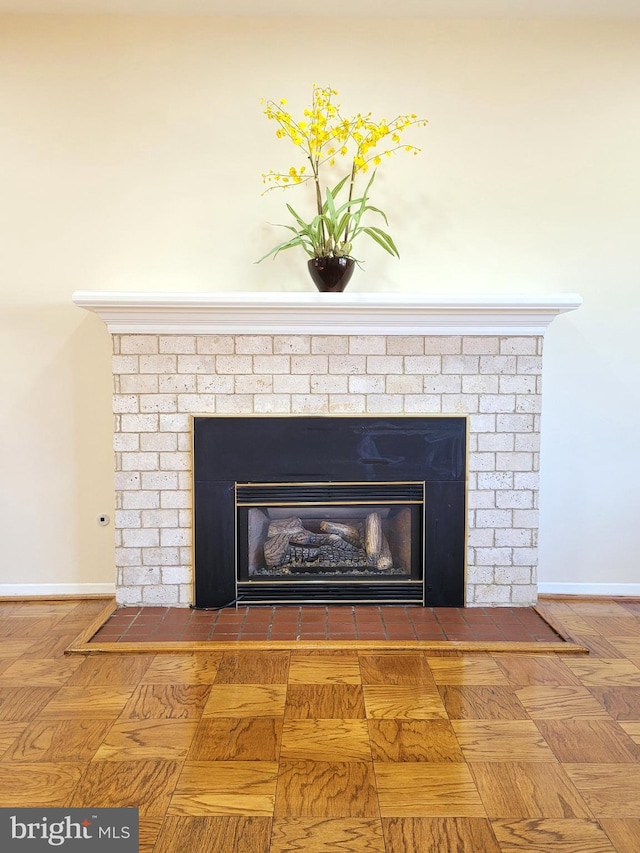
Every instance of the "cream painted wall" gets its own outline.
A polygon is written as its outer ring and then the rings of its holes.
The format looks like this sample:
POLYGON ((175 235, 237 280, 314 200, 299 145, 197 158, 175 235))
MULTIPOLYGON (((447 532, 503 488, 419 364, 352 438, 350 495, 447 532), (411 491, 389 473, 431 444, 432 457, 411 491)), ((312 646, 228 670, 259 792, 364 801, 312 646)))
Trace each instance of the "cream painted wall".
POLYGON ((96 515, 113 512, 110 396, 109 337, 100 321, 70 304, 73 290, 308 290, 303 258, 292 253, 257 266, 252 263, 281 237, 267 222, 283 221, 283 194, 262 195, 261 172, 291 164, 291 152, 261 115, 260 97, 283 97, 303 108, 313 81, 339 88, 344 111, 415 111, 431 120, 414 138, 424 149, 419 158, 393 159, 381 172, 374 201, 386 210, 403 259, 396 262, 374 247, 366 249, 367 273, 358 272, 349 287, 355 290, 546 292, 579 291, 585 298, 581 310, 554 320, 546 338, 540 576, 544 588, 640 592, 638 573, 636 472, 640 470, 637 320, 639 315, 640 129, 640 24, 599 22, 341 21, 252 19, 0 16, 0 259, 2 384, 0 421, 2 550, 0 594, 12 584, 105 590, 113 581, 113 528, 97 527, 96 515))

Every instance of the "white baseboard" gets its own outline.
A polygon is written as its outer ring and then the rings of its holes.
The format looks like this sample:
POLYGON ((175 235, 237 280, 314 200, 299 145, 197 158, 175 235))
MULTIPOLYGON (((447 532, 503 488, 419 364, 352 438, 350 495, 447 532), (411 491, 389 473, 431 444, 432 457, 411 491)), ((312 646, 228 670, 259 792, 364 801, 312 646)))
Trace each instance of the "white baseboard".
POLYGON ((620 597, 640 597, 640 584, 636 583, 556 583, 538 582, 538 594, 557 595, 620 597))
POLYGON ((104 595, 115 595, 115 583, 62 583, 60 584, 0 584, 0 598, 24 598, 35 597, 62 598, 70 596, 74 597, 104 595))

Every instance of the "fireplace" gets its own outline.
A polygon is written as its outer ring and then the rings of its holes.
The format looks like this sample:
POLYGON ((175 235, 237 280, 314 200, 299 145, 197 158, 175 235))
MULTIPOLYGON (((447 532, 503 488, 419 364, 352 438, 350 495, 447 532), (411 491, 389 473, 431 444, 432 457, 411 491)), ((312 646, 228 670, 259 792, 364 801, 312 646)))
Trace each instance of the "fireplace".
MULTIPOLYGON (((462 601, 460 566, 466 565, 464 603, 468 606, 528 606, 537 597, 539 456, 543 335, 556 316, 577 309, 582 300, 575 294, 292 293, 168 293, 76 292, 74 303, 98 314, 112 336, 115 473, 115 586, 118 605, 206 606, 202 602, 234 600, 236 592, 235 483, 306 483, 306 458, 297 453, 295 476, 269 465, 264 452, 250 471, 227 471, 222 458, 218 474, 193 470, 193 414, 244 420, 281 416, 286 420, 377 416, 379 420, 460 416, 467 420, 466 536, 455 536, 456 550, 466 538, 466 554, 448 552, 449 529, 463 529, 462 514, 453 516, 449 510, 455 481, 433 472, 417 473, 415 464, 396 470, 379 462, 314 472, 311 482, 424 482, 424 601, 462 601), (223 552, 215 555, 204 529, 222 528, 223 552), (193 495, 198 496, 198 531, 194 550, 193 495), (216 475, 226 488, 209 504, 216 475), (219 564, 233 567, 220 578, 206 568, 219 564), (227 500, 231 509, 223 525, 217 510, 227 500), (194 555, 200 568, 194 578, 194 555), (204 481, 194 486, 194 473, 204 481)), ((265 437, 259 431, 252 439, 258 444, 265 437)), ((307 524, 298 510, 289 514, 307 524)))
POLYGON ((466 417, 195 417, 194 422, 195 606, 206 608, 233 603, 403 602, 434 606, 460 606, 464 604, 466 447, 467 423, 466 417))

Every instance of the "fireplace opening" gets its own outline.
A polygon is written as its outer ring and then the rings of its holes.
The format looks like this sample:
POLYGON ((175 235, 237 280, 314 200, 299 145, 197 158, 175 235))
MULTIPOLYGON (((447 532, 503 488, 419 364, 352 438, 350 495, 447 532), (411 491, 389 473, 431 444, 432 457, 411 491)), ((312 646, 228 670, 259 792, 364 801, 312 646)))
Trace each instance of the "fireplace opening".
POLYGON ((211 416, 193 417, 195 607, 209 608, 236 603, 402 603, 459 607, 464 605, 466 516, 466 453, 467 419, 463 416, 344 416, 211 416))
POLYGON ((276 582, 368 579, 373 582, 392 579, 421 581, 422 571, 424 500, 424 483, 401 483, 236 484, 238 571, 238 585, 241 597, 252 583, 276 582))

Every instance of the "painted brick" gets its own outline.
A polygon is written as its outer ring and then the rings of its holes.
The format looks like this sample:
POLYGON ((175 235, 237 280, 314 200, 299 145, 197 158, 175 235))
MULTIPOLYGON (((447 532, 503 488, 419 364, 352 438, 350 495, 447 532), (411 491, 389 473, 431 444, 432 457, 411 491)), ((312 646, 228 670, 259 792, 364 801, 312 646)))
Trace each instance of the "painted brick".
POLYGON ((143 565, 148 566, 171 566, 180 564, 180 553, 178 548, 142 548, 143 565))
POLYGON ((515 451, 539 452, 540 448, 540 433, 532 433, 530 434, 519 434, 515 436, 515 451))
POLYGON ((518 395, 516 398, 516 405, 515 409, 516 413, 541 413, 541 398, 537 393, 536 395, 524 396, 518 395))
POLYGON ((534 427, 533 415, 523 414, 498 414, 496 421, 497 432, 517 432, 524 433, 531 432, 534 427))
POLYGON ((156 567, 134 567, 124 568, 123 573, 123 580, 125 584, 133 586, 143 586, 147 584, 159 584, 161 581, 160 569, 156 567))
POLYGON ((151 529, 129 530, 126 529, 122 531, 123 535, 123 543, 124 547, 140 548, 151 547, 157 547, 160 543, 160 534, 158 530, 151 529))
POLYGON ((239 375, 235 377, 235 393, 242 394, 270 394, 273 389, 273 377, 269 375, 239 375))
POLYGON ((160 493, 160 506, 163 508, 186 508, 191 506, 192 497, 190 491, 164 491, 160 493))
POLYGON ((408 414, 438 414, 442 412, 441 403, 440 395, 419 394, 404 394, 404 412, 408 414))
POLYGON ((500 352, 500 339, 497 337, 481 336, 466 336, 462 338, 462 354, 495 355, 500 352))
POLYGON ((141 527, 141 513, 136 510, 117 510, 114 514, 114 522, 117 527, 121 529, 127 528, 132 529, 141 527))
POLYGON ((114 413, 122 414, 123 413, 139 413, 139 398, 135 395, 114 395, 112 399, 112 409, 114 413))
POLYGON ((152 510, 143 510, 141 514, 142 516, 142 526, 146 528, 173 528, 178 526, 178 510, 174 509, 156 509, 152 510))
POLYGON ((468 466, 471 471, 481 472, 494 471, 495 467, 495 453, 488 453, 470 452, 468 455, 468 466))
POLYGON ((276 335, 273 339, 273 351, 277 354, 309 354, 311 350, 311 337, 307 335, 276 335))
POLYGON ((471 414, 469 418, 469 427, 470 431, 478 433, 484 433, 495 432, 496 416, 493 414, 471 414))
POLYGON ((200 354, 234 354, 235 340, 232 335, 206 335, 206 336, 196 336, 196 352, 200 354))
POLYGON ((135 335, 122 335, 120 338, 120 353, 124 355, 129 354, 154 354, 158 353, 158 337, 154 335, 133 334, 135 335))
POLYGON ((329 373, 336 374, 363 374, 367 372, 367 357, 363 356, 333 355, 329 357, 329 373))
POLYGON ((236 354, 243 354, 264 355, 273 353, 273 337, 266 335, 240 335, 236 337, 235 346, 235 350, 236 354))
POLYGON ((142 603, 145 605, 177 605, 179 602, 179 587, 176 585, 169 585, 166 584, 158 586, 148 586, 142 587, 142 603))
POLYGON ((537 353, 538 337, 510 337, 502 338, 500 342, 500 353, 506 355, 534 355, 537 353))
POLYGON ((426 354, 436 353, 437 354, 458 354, 462 352, 462 336, 435 336, 433 337, 425 337, 424 342, 424 350, 426 354))
POLYGON ((515 410, 515 395, 480 395, 479 402, 479 411, 482 413, 513 413, 515 410))
POLYGON ((515 374, 517 367, 516 357, 512 356, 480 356, 479 368, 480 374, 515 374))
POLYGON ((164 528, 159 531, 160 535, 160 543, 162 547, 185 546, 185 547, 191 544, 191 531, 186 529, 180 528, 168 529, 164 528))
POLYGON ((349 340, 347 336, 319 336, 313 335, 311 341, 311 350, 312 354, 332 354, 337 355, 349 353, 349 340))
POLYGON ((384 386, 382 390, 392 394, 422 394, 424 389, 422 376, 416 375, 390 375, 382 378, 384 382, 384 386))
POLYGON ((114 483, 116 491, 130 491, 139 489, 141 486, 141 472, 116 472, 114 476, 114 483))
POLYGON ((160 507, 160 494, 158 491, 146 490, 139 490, 137 491, 128 491, 120 493, 122 496, 122 505, 123 509, 152 509, 160 507))
POLYGON ((291 355, 291 374, 324 375, 328 373, 328 366, 329 360, 327 355, 291 355))
POLYGON ((479 405, 479 396, 472 394, 442 394, 442 409, 444 413, 466 414, 477 413, 479 405))
POLYGON ((506 451, 514 451, 514 435, 507 433, 483 433, 478 435, 478 449, 485 452, 506 451))
POLYGON ((179 394, 177 397, 177 404, 178 412, 187 416, 192 413, 197 414, 209 414, 217 412, 217 402, 219 398, 216 394, 179 394))
POLYGON ((157 412, 169 413, 177 411, 177 395, 173 394, 147 394, 145 395, 140 395, 139 401, 140 405, 140 410, 142 413, 157 412))
POLYGON ((531 531, 525 528, 504 530, 495 530, 495 542, 496 546, 513 547, 531 547, 532 543, 532 538, 531 531))
POLYGON ((349 387, 349 377, 346 375, 320 375, 311 377, 310 390, 313 395, 336 394, 348 393, 349 387))
POLYGON ((349 336, 348 343, 348 350, 349 354, 380 355, 385 355, 387 352, 387 341, 392 340, 381 336, 349 336))
POLYGON ((161 451, 167 451, 169 452, 177 450, 177 433, 143 433, 140 437, 141 450, 146 452, 161 451))
POLYGON ((253 414, 253 395, 218 395, 216 398, 216 412, 222 414, 253 414))
POLYGON ((497 394, 499 389, 499 384, 498 377, 493 375, 471 375, 461 376, 462 382, 462 392, 466 394, 497 394))
POLYGON ((140 373, 165 374, 175 373, 177 368, 177 362, 178 356, 167 354, 162 355, 141 355, 139 358, 139 367, 140 373))
POLYGON ((494 528, 510 528, 512 525, 512 512, 508 510, 477 510, 475 516, 475 525, 479 528, 487 527, 494 528))
POLYGON ((488 490, 484 491, 477 491, 469 492, 468 497, 468 507, 474 509, 491 509, 496 508, 496 493, 493 491, 488 490))
POLYGON ((514 477, 513 473, 503 472, 490 472, 478 474, 478 489, 493 489, 497 490, 502 489, 513 490, 514 477))
POLYGON ((459 375, 470 374, 474 374, 478 373, 479 356, 445 355, 442 359, 442 373, 459 375))
POLYGON ((528 471, 533 470, 534 460, 533 458, 534 454, 521 452, 505 453, 500 452, 496 454, 496 471, 528 471))
POLYGON ((260 413, 267 414, 276 413, 285 414, 291 412, 291 395, 287 394, 256 394, 254 397, 254 413, 260 413))
POLYGON ((522 490, 504 490, 497 493, 497 504, 498 508, 527 509, 533 508, 533 492, 522 490))
POLYGON ((373 414, 394 413, 402 413, 404 401, 402 395, 374 394, 366 396, 366 411, 373 414))
POLYGON ((297 395, 292 395, 292 412, 299 414, 323 414, 328 412, 328 394, 323 394, 297 395))
POLYGON ((281 375, 273 375, 273 393, 278 394, 308 394, 311 389, 311 381, 309 376, 303 375, 289 375, 291 374, 281 375))
POLYGON ((177 335, 159 336, 159 353, 187 354, 196 353, 196 340, 194 336, 190 335, 181 336, 177 335))
POLYGON ((537 380, 535 376, 519 375, 501 375, 499 378, 499 387, 497 390, 502 394, 535 394, 536 390, 537 380))
POLYGON ((155 472, 143 472, 141 475, 141 481, 142 489, 147 490, 175 490, 179 488, 178 474, 175 472, 164 471, 164 472, 157 471, 155 472))
POLYGON ((189 415, 185 414, 159 414, 159 429, 163 432, 189 432, 191 428, 191 419, 189 415))
POLYGON ((507 585, 512 584, 531 584, 531 569, 528 567, 514 567, 510 565, 505 566, 496 566, 495 573, 495 579, 496 583, 507 585))
POLYGON ((538 560, 538 550, 536 547, 526 548, 516 548, 513 549, 513 561, 514 565, 533 566, 533 567, 537 566, 538 560))
POLYGON ((406 373, 411 374, 431 375, 440 377, 442 361, 440 355, 424 355, 420 356, 404 356, 404 369, 406 373))
POLYGON ((149 452, 128 452, 121 454, 121 469, 124 471, 154 471, 158 469, 158 454, 149 452))
POLYGON ((125 394, 145 394, 143 393, 153 394, 158 393, 159 387, 158 376, 151 374, 135 374, 131 375, 124 375, 120 377, 120 393, 125 394))
POLYGON ((366 395, 357 393, 344 395, 338 394, 331 394, 329 397, 329 412, 334 414, 351 413, 364 413, 366 410, 366 395))
POLYGON ((117 567, 139 566, 141 562, 141 549, 130 547, 117 547, 115 550, 115 563, 117 567))
MULTIPOLYGON (((199 374, 196 378, 196 385, 197 393, 201 395, 228 394, 234 393, 236 379, 241 378, 233 375, 205 375, 199 374)), ((197 408, 191 411, 198 411, 197 408)))
POLYGON ((253 371, 253 356, 247 355, 220 355, 215 358, 216 371, 221 374, 251 374, 253 371))
POLYGON ((171 585, 178 584, 187 584, 191 582, 192 578, 192 572, 189 567, 181 566, 172 566, 170 567, 162 567, 162 583, 171 585))
POLYGON ((112 358, 112 367, 114 375, 125 374, 137 374, 139 371, 139 360, 137 356, 130 356, 114 355, 112 358))
POLYGON ((253 372, 257 374, 290 374, 290 356, 286 355, 266 355, 264 356, 254 356, 253 361, 253 372))
POLYGON ((368 356, 366 360, 366 371, 370 374, 383 374, 387 375, 394 374, 402 374, 404 369, 404 358, 401 356, 368 356))
POLYGON ((388 336, 386 339, 386 353, 389 355, 399 355, 412 356, 424 354, 424 339, 419 336, 388 336))
POLYGON ((517 361, 517 372, 520 374, 531 374, 538 375, 542 373, 542 360, 541 356, 518 356, 517 361))
POLYGON ((468 531, 468 545, 473 548, 478 547, 493 547, 494 543, 494 530, 490 528, 476 529, 475 528, 468 531))
POLYGON ((386 393, 385 380, 385 376, 373 376, 369 375, 363 376, 358 375, 347 377, 348 381, 349 392, 353 394, 366 394, 371 393, 382 394, 386 393))

